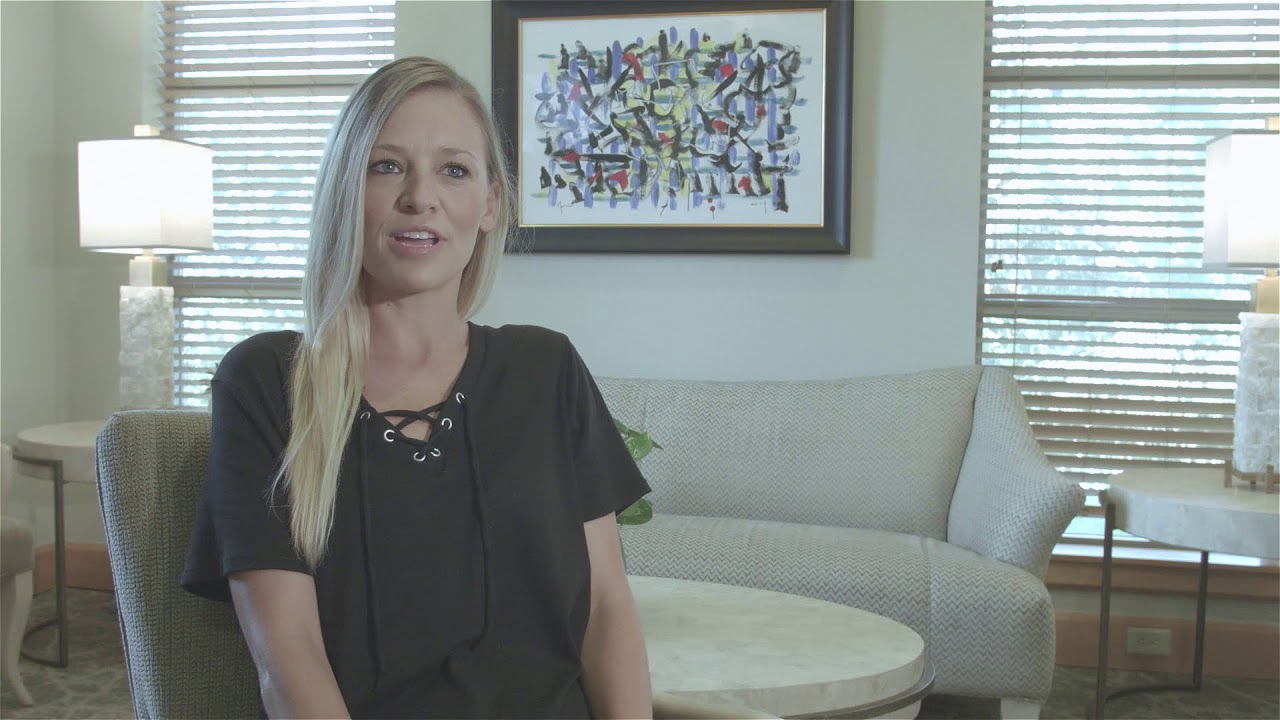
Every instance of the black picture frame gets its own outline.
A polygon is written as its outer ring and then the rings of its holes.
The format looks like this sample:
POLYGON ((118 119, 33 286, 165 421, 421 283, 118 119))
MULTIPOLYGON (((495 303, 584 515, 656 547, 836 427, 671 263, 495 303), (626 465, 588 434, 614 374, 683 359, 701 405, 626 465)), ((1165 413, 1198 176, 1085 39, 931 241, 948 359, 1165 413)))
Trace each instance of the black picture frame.
MULTIPOLYGON (((515 208, 516 248, 533 253, 770 253, 849 254, 851 242, 853 3, 842 0, 575 0, 494 0, 492 7, 492 69, 493 107, 497 120, 508 137, 507 155, 517 186, 517 204, 526 202, 533 185, 522 177, 521 152, 526 143, 547 140, 522 136, 522 111, 520 23, 527 20, 595 20, 613 17, 666 19, 684 15, 726 15, 818 9, 824 11, 825 69, 823 79, 821 192, 805 196, 812 217, 820 213, 821 223, 719 226, 700 224, 643 224, 523 223, 521 208, 515 208), (820 210, 815 207, 820 194, 820 210)), ((595 189, 608 188, 616 203, 618 186, 602 186, 603 174, 595 175, 595 189)), ((756 172, 761 199, 771 190, 762 173, 756 172)), ((542 168, 539 172, 541 192, 554 192, 542 168)), ((746 194, 753 191, 750 177, 740 180, 746 194)), ((662 212, 656 188, 653 192, 654 212, 662 212)), ((779 205, 776 191, 770 201, 787 210, 785 194, 779 205)), ((581 186, 586 187, 589 176, 584 171, 581 186)), ((753 153, 759 169, 761 155, 753 153)), ((574 188, 575 203, 582 193, 574 188)), ((720 192, 712 180, 712 194, 720 192)), ((617 154, 599 157, 619 158, 617 154)))

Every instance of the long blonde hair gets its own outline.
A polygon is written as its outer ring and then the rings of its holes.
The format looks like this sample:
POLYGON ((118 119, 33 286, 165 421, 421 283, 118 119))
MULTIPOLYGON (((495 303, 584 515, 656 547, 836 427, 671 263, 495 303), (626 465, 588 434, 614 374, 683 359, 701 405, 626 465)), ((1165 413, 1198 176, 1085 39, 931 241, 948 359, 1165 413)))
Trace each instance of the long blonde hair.
POLYGON ((310 241, 302 290, 304 309, 304 334, 295 355, 289 388, 291 404, 291 433, 272 491, 286 490, 290 509, 290 530, 297 553, 314 570, 324 558, 334 520, 336 495, 342 459, 365 382, 369 340, 369 320, 362 289, 363 203, 367 162, 376 137, 391 112, 410 91, 426 87, 449 89, 466 102, 479 120, 487 141, 487 176, 496 189, 496 225, 491 232, 481 234, 461 278, 458 300, 459 317, 470 319, 488 298, 511 227, 514 193, 499 132, 486 103, 473 85, 445 63, 425 57, 409 57, 390 62, 371 75, 353 92, 340 111, 328 137, 318 170, 310 222, 310 241))

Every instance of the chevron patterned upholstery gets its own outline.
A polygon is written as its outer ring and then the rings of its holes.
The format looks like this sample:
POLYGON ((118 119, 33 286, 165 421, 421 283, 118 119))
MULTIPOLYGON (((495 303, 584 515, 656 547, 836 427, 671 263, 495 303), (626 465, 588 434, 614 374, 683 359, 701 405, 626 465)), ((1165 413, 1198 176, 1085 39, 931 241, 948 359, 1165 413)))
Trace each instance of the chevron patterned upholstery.
POLYGON ((980 370, 934 371, 907 376, 888 376, 877 381, 749 382, 597 380, 614 415, 630 426, 646 429, 665 448, 645 459, 644 472, 654 490, 651 500, 659 511, 678 514, 765 519, 799 523, 890 530, 944 539, 952 493, 966 449, 980 370), (850 486, 861 488, 857 502, 848 502, 850 486), (929 448, 929 452, 902 453, 903 448, 929 448))
POLYGON ((1043 458, 1028 421, 1018 387, 1011 373, 990 368, 981 379, 971 437, 950 511, 947 540, 985 555, 1023 568, 1042 578, 1045 574, 1052 549, 1065 526, 1059 522, 1076 516, 1083 504, 1083 492, 1076 484, 1064 484, 1062 476, 1043 458))
POLYGON ((204 412, 168 410, 143 410, 115 413, 97 437, 99 489, 125 653, 128 679, 137 718, 249 718, 258 716, 257 675, 230 604, 208 601, 184 591, 179 584, 209 452, 210 416, 204 412))
POLYGON ((912 627, 924 638, 936 675, 934 692, 1043 701, 1050 691, 1055 650, 1053 606, 1042 579, 1054 544, 1085 501, 1080 488, 1055 471, 1034 442, 1014 379, 1003 369, 969 366, 848 380, 731 382, 597 378, 612 413, 626 424, 648 432, 664 447, 643 461, 657 515, 647 525, 622 528, 628 572, 764 588, 840 602, 882 614, 912 627))

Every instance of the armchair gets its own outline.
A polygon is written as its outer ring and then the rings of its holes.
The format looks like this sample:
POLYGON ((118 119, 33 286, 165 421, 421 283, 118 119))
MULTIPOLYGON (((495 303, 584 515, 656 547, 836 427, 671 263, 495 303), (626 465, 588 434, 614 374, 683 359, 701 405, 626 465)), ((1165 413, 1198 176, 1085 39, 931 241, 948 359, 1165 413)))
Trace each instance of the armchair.
POLYGON ((141 410, 116 413, 107 422, 97 439, 99 490, 130 689, 137 718, 257 717, 258 693, 255 669, 231 605, 197 598, 178 584, 203 483, 209 447, 210 417, 205 412, 173 410, 141 410))

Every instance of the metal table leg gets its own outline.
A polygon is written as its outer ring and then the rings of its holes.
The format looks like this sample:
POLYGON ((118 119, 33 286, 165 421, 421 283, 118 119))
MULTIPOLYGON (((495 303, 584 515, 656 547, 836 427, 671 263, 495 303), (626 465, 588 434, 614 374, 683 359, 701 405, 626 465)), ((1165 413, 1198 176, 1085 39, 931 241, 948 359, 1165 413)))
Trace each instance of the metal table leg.
POLYGON ((1104 719, 1104 707, 1107 699, 1106 680, 1108 662, 1112 559, 1114 526, 1116 509, 1114 503, 1108 502, 1105 507, 1104 536, 1102 568, 1102 584, 1100 596, 1099 645, 1094 703, 1090 713, 1087 709, 1086 716, 1100 720, 1104 719))
POLYGON ((1113 536, 1115 521, 1115 504, 1108 503, 1105 510, 1105 526, 1102 575, 1102 588, 1100 604, 1099 655, 1095 695, 1092 707, 1086 709, 1087 717, 1097 720, 1104 720, 1105 703, 1116 698, 1145 692, 1162 691, 1200 691, 1203 685, 1203 662, 1207 604, 1207 592, 1209 565, 1209 552, 1201 551, 1196 617, 1196 627, 1192 682, 1188 684, 1168 683, 1128 687, 1107 692, 1106 681, 1109 632, 1113 536))
POLYGON ((22 649, 21 657, 35 663, 51 667, 66 668, 69 663, 69 650, 66 564, 65 510, 63 464, 61 460, 29 457, 15 453, 12 459, 26 464, 51 468, 54 491, 55 545, 55 589, 56 611, 55 617, 35 625, 24 633, 23 640, 34 633, 52 625, 57 625, 58 649, 56 660, 33 655, 22 649))

